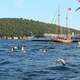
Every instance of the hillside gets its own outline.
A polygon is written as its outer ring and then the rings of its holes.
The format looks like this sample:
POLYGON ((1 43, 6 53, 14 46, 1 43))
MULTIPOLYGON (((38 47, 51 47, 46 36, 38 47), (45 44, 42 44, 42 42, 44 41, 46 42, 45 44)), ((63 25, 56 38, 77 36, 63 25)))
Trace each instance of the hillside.
MULTIPOLYGON (((37 21, 31 20, 20 18, 0 18, 0 36, 27 36, 32 35, 32 32, 35 36, 39 36, 37 37, 42 36, 43 36, 44 33, 57 33, 57 28, 59 27, 55 24, 51 24, 37 21)), ((80 31, 73 29, 71 29, 71 33, 72 32, 80 33, 80 31)), ((62 33, 67 33, 67 29, 63 27, 64 28, 62 28, 64 32, 62 33)))

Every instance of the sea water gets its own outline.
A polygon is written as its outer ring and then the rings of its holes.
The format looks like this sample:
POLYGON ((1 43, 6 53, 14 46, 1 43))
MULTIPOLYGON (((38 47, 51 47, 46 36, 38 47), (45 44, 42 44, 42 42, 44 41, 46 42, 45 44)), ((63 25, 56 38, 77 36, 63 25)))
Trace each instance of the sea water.
POLYGON ((0 80, 80 80, 80 48, 77 48, 77 43, 72 43, 68 44, 58 43, 47 41, 48 42, 44 41, 35 41, 19 40, 0 40, 0 80), (64 67, 62 64, 58 64, 56 63, 56 59, 59 59, 57 58, 61 58, 65 60, 66 61, 66 65, 64 67), (21 50, 21 49, 23 46, 25 51, 21 50), (16 48, 12 50, 12 48, 14 48, 15 46, 16 48))

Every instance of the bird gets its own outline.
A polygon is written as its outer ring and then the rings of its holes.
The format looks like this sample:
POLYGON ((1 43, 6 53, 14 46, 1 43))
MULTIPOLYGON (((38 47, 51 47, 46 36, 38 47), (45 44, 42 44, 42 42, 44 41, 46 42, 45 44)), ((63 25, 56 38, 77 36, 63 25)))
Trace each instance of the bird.
POLYGON ((64 67, 66 64, 66 63, 64 59, 60 58, 56 60, 56 63, 62 64, 64 67))
POLYGON ((22 46, 21 50, 24 51, 24 47, 22 46))
POLYGON ((39 49, 40 51, 46 53, 47 51, 47 49, 46 48, 42 49, 43 48, 39 49))
POLYGON ((13 47, 15 50, 19 48, 16 46, 13 47))
POLYGON ((19 48, 16 46, 12 47, 11 50, 12 52, 17 50, 19 48))
POLYGON ((25 53, 26 52, 24 47, 22 45, 21 50, 21 51, 25 53))
POLYGON ((14 48, 11 48, 12 53, 14 50, 14 48))
POLYGON ((43 52, 46 53, 47 51, 47 49, 43 49, 43 52))
POLYGON ((80 41, 78 41, 78 46, 76 47, 80 48, 80 41))

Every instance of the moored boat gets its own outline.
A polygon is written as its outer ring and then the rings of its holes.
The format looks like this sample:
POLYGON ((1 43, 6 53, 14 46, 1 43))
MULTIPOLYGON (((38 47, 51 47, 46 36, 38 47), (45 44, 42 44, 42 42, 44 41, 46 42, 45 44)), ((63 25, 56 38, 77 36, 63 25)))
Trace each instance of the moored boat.
MULTIPOLYGON (((61 34, 63 33, 61 28, 60 25, 60 10, 58 8, 58 30, 57 31, 58 35, 54 38, 51 40, 58 42, 67 43, 71 43, 72 42, 71 33, 70 35, 70 30, 68 28, 68 34, 64 35, 65 34, 61 34)), ((66 13, 66 29, 68 26, 68 15, 66 13)), ((71 8, 68 8, 69 11, 71 8)))

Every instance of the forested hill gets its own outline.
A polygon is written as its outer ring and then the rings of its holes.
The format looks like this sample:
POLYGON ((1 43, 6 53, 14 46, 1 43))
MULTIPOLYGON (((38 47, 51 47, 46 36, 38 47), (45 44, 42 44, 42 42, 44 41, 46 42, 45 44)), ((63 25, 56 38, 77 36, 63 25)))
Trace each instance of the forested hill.
MULTIPOLYGON (((20 18, 0 18, 0 36, 28 36, 34 34, 36 36, 43 36, 44 33, 57 33, 58 26, 54 24, 51 24, 37 21, 31 20, 20 18)), ((71 29, 71 33, 72 32, 80 33, 80 31, 73 29, 71 29)), ((64 32, 63 33, 67 32, 67 28, 66 30, 64 27, 62 28, 64 32)))

